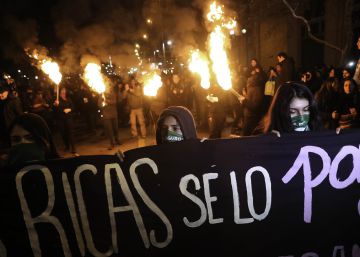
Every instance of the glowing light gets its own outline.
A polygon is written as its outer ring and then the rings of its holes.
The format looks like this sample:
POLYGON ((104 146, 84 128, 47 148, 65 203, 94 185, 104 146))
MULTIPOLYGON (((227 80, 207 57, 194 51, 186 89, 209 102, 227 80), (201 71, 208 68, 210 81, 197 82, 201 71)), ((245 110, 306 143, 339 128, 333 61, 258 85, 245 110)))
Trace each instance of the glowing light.
POLYGON ((158 91, 162 86, 162 81, 160 76, 156 73, 151 73, 153 74, 148 74, 144 76, 144 95, 154 97, 156 96, 158 91))
POLYGON ((210 57, 213 63, 212 67, 217 79, 218 83, 224 90, 228 90, 232 87, 231 76, 229 65, 226 52, 225 45, 225 37, 220 27, 216 27, 214 32, 210 33, 210 57))
MULTIPOLYGON (((61 74, 59 65, 50 58, 45 55, 40 55, 36 49, 32 51, 32 54, 29 54, 29 49, 24 50, 26 51, 29 56, 37 61, 36 66, 40 69, 57 85, 59 85, 62 79, 62 74, 61 74)), ((19 74, 22 71, 18 70, 19 74)))
POLYGON ((233 30, 231 30, 230 33, 230 35, 235 35, 235 31, 233 30))
POLYGON ((146 24, 152 24, 152 21, 149 17, 146 22, 148 23, 146 24))
POLYGON ((18 70, 18 73, 21 73, 21 70, 18 70))
POLYGON ((135 44, 136 49, 137 48, 140 48, 140 45, 139 44, 135 44))
POLYGON ((201 79, 201 86, 205 89, 209 89, 210 87, 210 80, 209 63, 206 57, 202 54, 201 54, 199 50, 197 50, 192 53, 191 58, 189 65, 190 72, 191 71, 199 75, 201 79))
POLYGON ((84 73, 84 79, 91 89, 100 94, 104 94, 106 90, 106 85, 103 77, 101 73, 101 69, 100 65, 93 63, 88 63, 85 68, 84 73))
POLYGON ((41 65, 41 69, 44 73, 48 75, 51 80, 58 86, 62 79, 62 74, 60 73, 60 69, 58 64, 57 63, 50 60, 43 60, 41 65))
POLYGON ((207 19, 212 22, 218 21, 222 19, 223 13, 222 7, 217 5, 216 2, 213 2, 210 6, 210 10, 208 14, 207 15, 207 19))
POLYGON ((147 34, 143 34, 143 39, 148 39, 148 35, 147 34))
POLYGON ((243 29, 241 30, 242 34, 246 34, 247 32, 247 30, 245 29, 243 29))
POLYGON ((168 46, 171 46, 173 42, 170 40, 168 40, 167 43, 168 46))
POLYGON ((356 64, 355 63, 354 61, 350 61, 348 64, 348 67, 352 67, 356 64))
POLYGON ((210 33, 208 45, 209 45, 209 55, 211 59, 212 63, 212 69, 216 76, 217 81, 220 87, 221 87, 225 90, 228 90, 232 88, 232 83, 230 67, 227 55, 227 40, 229 40, 228 32, 225 33, 226 30, 234 30, 234 33, 237 25, 236 21, 233 19, 225 16, 222 7, 213 2, 210 6, 209 12, 207 16, 209 22, 213 23, 213 29, 211 33, 210 33))

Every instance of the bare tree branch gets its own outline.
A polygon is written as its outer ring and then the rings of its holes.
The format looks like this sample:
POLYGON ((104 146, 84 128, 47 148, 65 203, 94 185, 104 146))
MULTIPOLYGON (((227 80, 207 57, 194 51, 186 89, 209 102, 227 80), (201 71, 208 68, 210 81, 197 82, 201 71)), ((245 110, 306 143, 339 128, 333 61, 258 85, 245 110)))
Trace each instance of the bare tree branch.
POLYGON ((332 44, 317 37, 312 34, 310 25, 307 19, 302 16, 297 15, 294 10, 288 2, 287 0, 282 0, 283 2, 288 8, 292 14, 293 17, 302 21, 303 21, 306 26, 308 34, 310 38, 317 42, 325 45, 340 52, 342 56, 344 55, 345 51, 345 50, 338 47, 332 44))

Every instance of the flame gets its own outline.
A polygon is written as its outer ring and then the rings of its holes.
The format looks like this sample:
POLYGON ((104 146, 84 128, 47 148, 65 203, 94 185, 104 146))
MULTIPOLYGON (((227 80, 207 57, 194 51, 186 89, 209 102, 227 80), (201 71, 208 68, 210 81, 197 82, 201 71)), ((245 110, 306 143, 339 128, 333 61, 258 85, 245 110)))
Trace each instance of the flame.
POLYGON ((32 54, 29 53, 29 49, 25 49, 25 50, 29 57, 33 58, 33 59, 37 60, 37 62, 36 66, 49 76, 50 79, 57 85, 59 85, 62 79, 62 74, 61 74, 59 65, 50 58, 43 54, 39 54, 37 49, 33 50, 32 54))
POLYGON ((48 60, 43 60, 41 65, 41 69, 44 73, 48 75, 51 80, 57 85, 59 85, 62 79, 62 75, 60 71, 59 65, 55 62, 48 60))
POLYGON ((154 73, 149 75, 144 79, 144 95, 149 96, 153 96, 153 97, 157 95, 157 91, 162 87, 162 82, 161 78, 158 74, 154 73))
POLYGON ((210 87, 210 80, 209 63, 206 57, 198 50, 197 50, 192 53, 192 54, 189 66, 189 69, 193 72, 198 74, 201 78, 201 86, 205 89, 209 89, 210 87))
POLYGON ((210 11, 207 16, 208 20, 213 24, 214 28, 209 37, 209 53, 212 63, 212 69, 216 76, 218 84, 225 90, 228 90, 232 88, 232 82, 230 68, 226 51, 226 42, 228 39, 225 32, 226 29, 233 30, 236 26, 236 21, 230 18, 225 17, 221 6, 218 6, 214 1, 210 6, 210 11))
POLYGON ((106 90, 106 85, 103 77, 101 73, 101 69, 100 65, 93 63, 88 63, 85 68, 84 79, 91 89, 100 94, 104 94, 106 90))
POLYGON ((212 22, 218 21, 222 19, 223 16, 223 12, 222 7, 217 5, 215 0, 210 6, 210 10, 208 14, 207 15, 207 19, 212 22))

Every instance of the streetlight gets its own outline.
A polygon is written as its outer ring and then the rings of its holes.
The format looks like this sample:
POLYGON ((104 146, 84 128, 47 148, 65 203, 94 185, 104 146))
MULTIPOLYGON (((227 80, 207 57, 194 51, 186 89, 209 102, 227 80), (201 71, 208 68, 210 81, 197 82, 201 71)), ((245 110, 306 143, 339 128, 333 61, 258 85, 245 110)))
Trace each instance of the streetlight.
POLYGON ((146 39, 144 40, 148 39, 148 35, 147 34, 143 34, 143 39, 146 39))
POLYGON ((247 32, 247 30, 245 28, 241 30, 242 34, 246 34, 247 32))
POLYGON ((168 40, 167 43, 168 46, 171 46, 173 42, 170 40, 168 40))
POLYGON ((148 23, 146 24, 150 24, 148 25, 152 24, 152 21, 149 17, 146 22, 148 23))

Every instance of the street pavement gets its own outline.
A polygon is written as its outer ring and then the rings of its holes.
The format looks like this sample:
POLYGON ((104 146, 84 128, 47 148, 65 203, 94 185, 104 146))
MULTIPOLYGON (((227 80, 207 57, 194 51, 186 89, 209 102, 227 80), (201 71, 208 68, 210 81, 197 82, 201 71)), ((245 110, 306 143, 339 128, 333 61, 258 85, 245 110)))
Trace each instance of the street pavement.
MULTIPOLYGON (((75 131, 76 150, 79 155, 112 155, 119 151, 124 152, 133 149, 147 146, 156 145, 155 134, 154 129, 150 126, 147 127, 148 135, 146 138, 132 138, 131 136, 130 127, 120 128, 119 137, 122 145, 117 145, 111 150, 108 149, 109 145, 109 141, 105 135, 102 128, 100 127, 94 132, 86 132, 83 127, 75 131)), ((65 158, 68 157, 74 157, 74 154, 65 151, 63 142, 59 131, 54 134, 54 138, 57 149, 61 157, 65 158)), ((209 135, 207 130, 199 130, 198 133, 199 138, 205 138, 209 135)), ((223 130, 223 138, 230 138, 230 128, 228 127, 223 130)))

